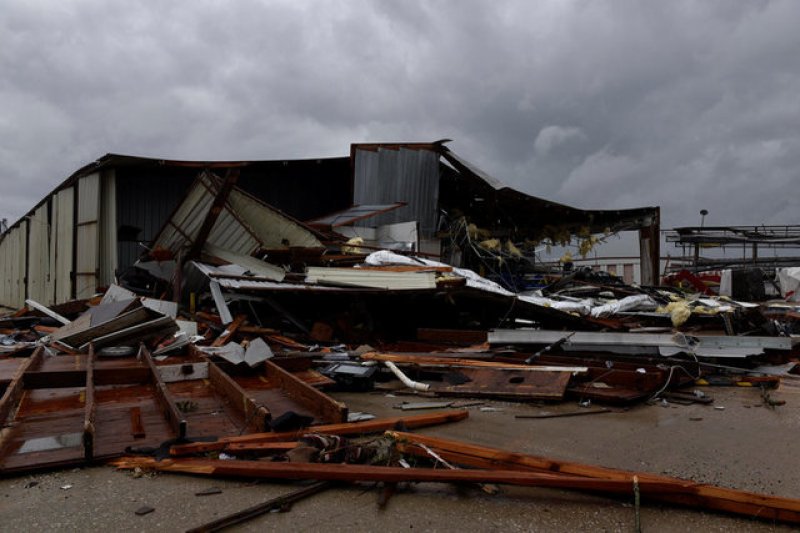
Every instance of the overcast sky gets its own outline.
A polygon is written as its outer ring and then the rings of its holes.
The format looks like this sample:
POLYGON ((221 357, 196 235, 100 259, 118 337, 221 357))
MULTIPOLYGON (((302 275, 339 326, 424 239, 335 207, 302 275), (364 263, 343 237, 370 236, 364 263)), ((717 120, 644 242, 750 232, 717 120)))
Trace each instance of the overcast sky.
POLYGON ((495 177, 524 192, 589 209, 661 205, 664 227, 699 224, 699 209, 709 209, 706 224, 800 223, 800 1, 464 1, 236 1, 138 2, 0 0, 0 216, 15 221, 75 169, 109 152, 175 159, 281 159, 348 155, 350 142, 455 140, 449 147, 495 177))

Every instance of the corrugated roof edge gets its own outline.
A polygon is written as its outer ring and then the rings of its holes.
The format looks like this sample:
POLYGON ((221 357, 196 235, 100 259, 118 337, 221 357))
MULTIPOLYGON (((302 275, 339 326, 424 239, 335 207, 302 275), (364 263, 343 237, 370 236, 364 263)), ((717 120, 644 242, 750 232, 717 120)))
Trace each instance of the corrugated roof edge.
POLYGON ((136 165, 149 166, 164 166, 210 168, 222 168, 241 167, 264 163, 277 163, 291 161, 324 161, 340 159, 346 159, 348 156, 330 157, 313 157, 298 159, 288 159, 284 158, 267 160, 227 161, 220 160, 200 161, 176 160, 139 156, 111 153, 107 153, 96 160, 81 167, 75 171, 48 193, 27 212, 13 223, 8 226, 7 230, 0 235, 0 243, 9 231, 19 226, 20 222, 28 218, 51 197, 61 190, 71 186, 79 179, 84 176, 103 169, 115 166, 132 166, 136 165))
POLYGON ((469 175, 484 182, 496 191, 522 198, 527 198, 554 207, 578 213, 588 217, 600 215, 610 215, 628 219, 641 219, 636 227, 645 227, 659 218, 659 206, 651 206, 622 209, 601 210, 595 209, 585 209, 563 204, 528 194, 507 185, 480 169, 472 163, 458 155, 445 145, 451 139, 444 139, 430 143, 355 143, 351 145, 351 166, 355 158, 355 150, 362 150, 395 149, 428 150, 436 152, 459 173, 469 175))

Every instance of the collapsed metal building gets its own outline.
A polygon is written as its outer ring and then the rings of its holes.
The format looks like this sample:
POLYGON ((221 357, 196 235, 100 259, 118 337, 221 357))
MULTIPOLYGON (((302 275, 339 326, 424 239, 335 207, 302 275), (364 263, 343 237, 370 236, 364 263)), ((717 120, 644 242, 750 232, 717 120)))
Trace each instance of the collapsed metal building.
MULTIPOLYGON (((556 242, 558 235, 639 231, 643 285, 655 284, 659 278, 659 207, 647 207, 623 210, 583 210, 524 194, 500 183, 451 151, 443 142, 426 143, 352 144, 349 157, 315 159, 260 161, 178 161, 109 154, 77 170, 0 236, 0 305, 18 309, 28 298, 47 305, 89 297, 113 283, 120 273, 131 267, 153 242, 201 174, 235 175, 236 187, 296 221, 337 230, 334 218, 345 213, 348 224, 374 228, 399 223, 414 223, 412 250, 455 261, 461 256, 454 252, 451 237, 455 221, 511 241, 556 242), (358 216, 358 205, 366 215, 358 216)), ((293 243, 278 243, 290 249, 293 243)), ((201 206, 211 211, 212 204, 201 206)))

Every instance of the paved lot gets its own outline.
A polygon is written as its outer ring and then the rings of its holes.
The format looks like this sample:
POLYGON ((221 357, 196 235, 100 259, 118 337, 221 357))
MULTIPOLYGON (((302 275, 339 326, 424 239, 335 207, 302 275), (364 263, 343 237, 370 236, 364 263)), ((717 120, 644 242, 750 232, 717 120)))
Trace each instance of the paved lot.
MULTIPOLYGON (((577 409, 575 404, 542 407, 488 401, 487 405, 498 409, 488 413, 472 407, 470 420, 423 431, 428 434, 465 440, 513 450, 612 467, 660 473, 747 490, 800 498, 800 471, 795 453, 800 427, 800 390, 784 385, 772 396, 788 403, 773 410, 763 406, 759 389, 706 388, 715 398, 714 406, 639 406, 626 412, 553 419, 514 419, 515 414, 577 409)), ((635 519, 631 502, 556 490, 504 487, 499 495, 490 496, 476 489, 443 485, 422 484, 402 487, 383 510, 377 504, 379 491, 368 485, 333 489, 296 504, 290 512, 268 514, 238 529, 245 531, 282 530, 287 531, 632 531, 635 519)), ((139 477, 104 466, 0 480, 0 531, 181 531, 293 490, 293 484, 255 483, 165 474, 139 477), (210 487, 220 487, 222 494, 198 497, 194 493, 210 487), (155 511, 141 517, 134 513, 141 506, 154 506, 155 511)), ((648 504, 645 499, 641 513, 643 531, 788 531, 792 528, 711 513, 648 504)), ((391 407, 407 398, 375 394, 337 394, 354 411, 367 411, 383 417, 400 413, 391 407)))

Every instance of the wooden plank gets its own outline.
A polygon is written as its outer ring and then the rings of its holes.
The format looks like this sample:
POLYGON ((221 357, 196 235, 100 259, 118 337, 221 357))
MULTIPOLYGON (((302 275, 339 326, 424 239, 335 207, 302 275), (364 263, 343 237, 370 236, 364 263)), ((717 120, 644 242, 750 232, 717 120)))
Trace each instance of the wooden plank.
POLYGON ((234 455, 243 453, 263 455, 267 455, 279 452, 285 452, 298 447, 299 443, 296 441, 291 441, 287 442, 252 443, 233 443, 228 445, 226 452, 234 455))
POLYGON ((451 385, 444 383, 437 383, 430 386, 430 391, 442 396, 447 396, 485 398, 503 398, 520 400, 531 399, 561 401, 564 396, 571 377, 571 372, 531 372, 516 369, 476 368, 460 368, 457 372, 470 380, 466 383, 451 385))
MULTIPOLYGON (((633 473, 602 467, 567 462, 540 456, 519 453, 448 439, 426 436, 404 432, 391 431, 387 434, 402 443, 423 444, 439 451, 454 452, 467 456, 492 461, 492 468, 522 468, 538 471, 545 471, 590 477, 632 480, 633 473)), ((666 477, 640 473, 635 473, 642 479, 650 478, 667 479, 666 477)), ((484 468, 488 467, 481 463, 477 467, 484 468)))
POLYGON ((638 478, 640 487, 661 485, 674 487, 665 491, 643 492, 651 499, 669 503, 722 511, 763 519, 800 523, 800 500, 760 494, 698 483, 692 481, 647 473, 632 472, 517 453, 451 440, 408 433, 390 432, 389 434, 400 442, 398 449, 419 455, 427 454, 419 445, 424 444, 449 461, 471 467, 546 472, 557 472, 563 475, 632 483, 634 475, 638 478))
POLYGON ((254 334, 259 335, 271 335, 280 334, 279 330, 257 326, 249 325, 241 325, 238 331, 242 333, 254 334))
MULTIPOLYGON (((195 475, 224 476, 258 479, 326 480, 331 481, 396 483, 401 482, 431 482, 450 483, 454 482, 491 483, 579 490, 629 496, 633 490, 633 479, 595 478, 559 473, 492 469, 488 470, 472 469, 457 470, 355 465, 347 464, 283 463, 256 461, 235 461, 204 459, 169 459, 158 462, 148 458, 127 458, 113 463, 120 468, 151 468, 158 471, 177 472, 195 475)), ((637 485, 642 496, 654 501, 665 501, 705 509, 713 509, 770 521, 800 524, 800 499, 788 498, 754 493, 696 483, 691 481, 628 473, 637 476, 637 485)))
MULTIPOLYGON (((588 490, 629 495, 632 491, 632 483, 625 480, 596 479, 560 474, 506 470, 458 470, 339 464, 250 461, 238 461, 185 458, 163 460, 159 462, 148 458, 126 458, 111 463, 118 467, 131 469, 137 467, 160 471, 185 473, 197 475, 224 476, 259 479, 325 480, 355 482, 440 482, 499 483, 515 485, 588 490)), ((673 484, 640 480, 640 489, 644 495, 659 492, 677 492, 681 489, 673 484)), ((800 524, 800 500, 788 500, 791 506, 796 506, 797 519, 800 524)))
POLYGON ((250 429, 260 432, 268 431, 271 414, 266 407, 258 405, 255 400, 226 373, 214 363, 209 360, 208 367, 208 374, 209 380, 216 391, 228 399, 231 405, 241 416, 245 422, 245 426, 250 429))
MULTIPOLYGON (((84 387, 86 383, 86 370, 62 370, 60 371, 29 371, 24 374, 23 380, 25 389, 68 388, 84 387)), ((94 368, 93 372, 95 385, 101 386, 106 385, 137 384, 143 384, 150 381, 150 370, 145 367, 127 367, 125 368, 94 368)))
POLYGON ((224 345, 231 339, 238 329, 246 320, 246 315, 240 314, 230 323, 219 337, 217 337, 211 345, 213 347, 219 347, 224 345))
POLYGON ((368 352, 359 356, 362 360, 373 361, 388 361, 398 364, 412 364, 420 366, 465 367, 499 369, 511 369, 536 372, 563 372, 584 373, 588 371, 587 366, 534 365, 478 360, 464 358, 433 355, 417 355, 388 353, 368 352))
POLYGON ((131 433, 132 437, 136 439, 146 437, 146 432, 144 426, 140 407, 137 406, 130 409, 131 433))
POLYGON ((95 354, 93 345, 90 344, 86 362, 85 400, 84 411, 83 437, 84 455, 86 461, 90 461, 94 458, 95 440, 95 420, 96 410, 94 372, 94 366, 95 354))
POLYGON ((269 360, 264 361, 266 377, 278 383, 281 389, 294 400, 313 413, 321 420, 330 423, 341 423, 347 420, 348 407, 343 403, 336 401, 326 394, 309 385, 269 360))
POLYGON ((0 425, 3 425, 13 409, 15 409, 22 396, 24 388, 24 376, 27 371, 35 366, 42 360, 44 347, 38 347, 29 358, 18 367, 5 391, 0 399, 0 425))
POLYGON ((152 378, 156 391, 156 397, 173 431, 179 439, 186 438, 188 424, 176 406, 175 400, 166 385, 161 378, 157 368, 148 349, 143 344, 139 351, 139 357, 146 363, 150 370, 152 378))
POLYGON ((270 432, 222 438, 215 442, 203 442, 172 446, 170 451, 171 455, 176 456, 224 450, 230 443, 251 443, 278 442, 295 440, 308 433, 319 433, 339 435, 362 435, 382 432, 401 426, 413 429, 460 421, 468 418, 469 414, 468 410, 454 410, 450 411, 408 416, 392 417, 359 422, 314 426, 296 431, 282 432, 270 432))

